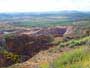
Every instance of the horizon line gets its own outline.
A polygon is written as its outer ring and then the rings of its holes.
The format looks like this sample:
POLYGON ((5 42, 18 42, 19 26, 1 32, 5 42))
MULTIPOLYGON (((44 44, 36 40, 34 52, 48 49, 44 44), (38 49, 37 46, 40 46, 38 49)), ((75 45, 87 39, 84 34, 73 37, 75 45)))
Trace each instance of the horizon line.
POLYGON ((11 11, 7 12, 0 12, 1 13, 47 13, 51 12, 49 13, 54 12, 66 12, 64 11, 71 12, 69 11, 76 12, 90 12, 90 10, 86 11, 80 10, 59 10, 55 11, 51 10, 53 11, 13 11, 9 12, 11 11))

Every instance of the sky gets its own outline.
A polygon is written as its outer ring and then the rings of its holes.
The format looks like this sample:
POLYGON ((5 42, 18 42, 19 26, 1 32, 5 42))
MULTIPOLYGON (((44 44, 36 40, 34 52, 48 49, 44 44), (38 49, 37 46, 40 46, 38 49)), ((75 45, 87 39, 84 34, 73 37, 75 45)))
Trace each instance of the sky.
POLYGON ((40 12, 55 11, 70 10, 86 11, 90 11, 90 0, 0 0, 0 12, 40 12))

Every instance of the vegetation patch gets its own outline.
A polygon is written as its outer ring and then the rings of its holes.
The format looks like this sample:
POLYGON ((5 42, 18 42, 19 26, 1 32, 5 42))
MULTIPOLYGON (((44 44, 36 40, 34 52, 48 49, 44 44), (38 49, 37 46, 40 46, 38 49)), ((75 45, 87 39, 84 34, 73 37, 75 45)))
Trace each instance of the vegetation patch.
POLYGON ((90 68, 90 47, 88 46, 83 46, 85 47, 81 47, 70 52, 66 52, 61 56, 53 62, 53 68, 90 68))
POLYGON ((73 39, 69 41, 62 43, 58 44, 62 47, 67 46, 69 47, 73 47, 78 46, 85 44, 89 45, 90 44, 86 44, 90 41, 90 36, 88 36, 78 39, 73 39))

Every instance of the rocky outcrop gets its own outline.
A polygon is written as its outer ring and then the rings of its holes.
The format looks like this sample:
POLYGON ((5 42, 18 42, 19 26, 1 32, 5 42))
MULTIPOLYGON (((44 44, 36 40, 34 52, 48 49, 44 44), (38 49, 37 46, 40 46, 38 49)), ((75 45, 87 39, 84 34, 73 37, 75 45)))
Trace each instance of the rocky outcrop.
MULTIPOLYGON (((10 36, 6 38, 5 39, 5 43, 6 47, 5 47, 9 53, 10 52, 13 53, 13 54, 21 56, 20 61, 21 62, 23 62, 31 58, 38 53, 43 50, 45 50, 53 46, 56 46, 51 42, 55 39, 52 37, 56 37, 53 35, 63 36, 67 30, 68 27, 55 27, 51 28, 45 28, 47 29, 41 28, 43 29, 33 30, 35 31, 34 33, 32 29, 32 32, 29 30, 25 32, 25 31, 21 33, 17 34, 14 36, 10 36)), ((5 57, 2 55, 0 55, 0 59, 1 63, 0 61, 0 66, 7 66, 13 64, 14 64, 12 60, 10 58, 9 60, 5 57)))
POLYGON ((36 50, 37 50, 38 53, 38 50, 42 49, 47 46, 51 44, 49 43, 54 39, 50 36, 47 36, 43 35, 37 36, 23 35, 20 36, 12 37, 6 39, 6 42, 8 51, 18 54, 25 55, 31 55, 31 51, 32 52, 36 50))
MULTIPOLYGON (((12 56, 17 55, 19 56, 20 60, 20 62, 23 62, 31 58, 35 55, 42 50, 45 50, 54 45, 51 44, 52 40, 53 42, 53 37, 48 35, 33 36, 31 35, 18 35, 16 36, 11 36, 7 38, 6 39, 6 47, 9 54, 9 51, 11 56, 12 53, 12 56)), ((8 66, 13 64, 17 62, 13 62, 14 60, 12 59, 15 59, 11 57, 11 58, 7 59, 7 56, 10 57, 8 54, 5 54, 5 55, 2 53, 0 53, 0 67, 4 66, 8 66)))
POLYGON ((59 35, 64 36, 62 35, 66 32, 66 28, 56 28, 58 27, 54 28, 43 29, 36 33, 36 35, 59 35))
POLYGON ((64 27, 58 26, 60 27, 50 27, 44 28, 40 28, 36 29, 38 28, 34 29, 33 29, 27 32, 28 31, 25 32, 20 33, 22 34, 28 34, 29 36, 29 34, 34 36, 45 35, 51 35, 55 36, 53 35, 63 36, 65 32, 66 32, 68 27, 64 27))
MULTIPOLYGON (((43 50, 46 49, 52 46, 54 44, 51 44, 51 41, 53 41, 53 37, 51 36, 55 35, 59 35, 63 36, 63 35, 66 31, 68 27, 55 27, 53 28, 49 28, 43 29, 43 28, 37 32, 33 34, 26 34, 28 33, 24 34, 22 33, 15 36, 13 36, 6 38, 6 46, 7 50, 13 53, 21 55, 27 55, 32 57, 35 53, 41 51, 39 50, 43 50)), ((36 29, 35 31, 37 31, 36 29)))

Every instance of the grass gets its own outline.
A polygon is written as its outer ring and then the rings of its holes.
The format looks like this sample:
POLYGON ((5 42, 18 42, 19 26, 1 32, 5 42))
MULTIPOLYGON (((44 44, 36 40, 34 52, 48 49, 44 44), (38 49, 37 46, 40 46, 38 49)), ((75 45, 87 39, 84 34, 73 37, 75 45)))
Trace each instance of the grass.
POLYGON ((73 39, 69 41, 62 43, 58 44, 62 47, 63 47, 67 46, 73 48, 75 46, 79 46, 85 44, 90 45, 86 43, 90 41, 90 36, 87 36, 85 37, 78 39, 73 39))
POLYGON ((47 62, 41 62, 39 65, 40 68, 50 68, 49 65, 49 63, 47 62))
POLYGON ((57 45, 61 43, 62 41, 63 43, 63 38, 61 37, 57 37, 53 39, 55 40, 51 43, 57 45))
POLYGON ((82 47, 81 47, 70 52, 66 52, 61 56, 54 61, 53 64, 53 68, 90 68, 90 50, 89 46, 85 46, 87 47, 84 46, 82 47))

